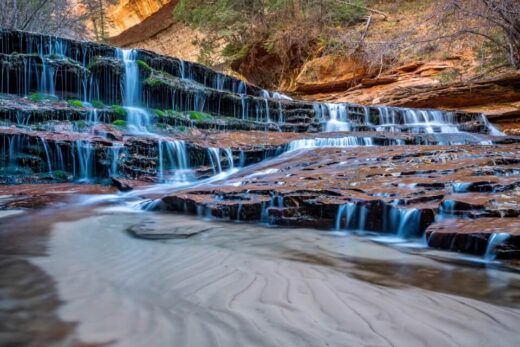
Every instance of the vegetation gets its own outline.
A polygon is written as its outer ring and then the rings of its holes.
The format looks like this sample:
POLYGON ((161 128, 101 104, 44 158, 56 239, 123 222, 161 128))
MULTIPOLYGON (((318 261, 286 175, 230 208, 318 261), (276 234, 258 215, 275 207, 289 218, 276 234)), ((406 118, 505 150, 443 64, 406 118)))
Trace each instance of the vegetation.
POLYGON ((74 99, 73 100, 69 100, 67 101, 70 106, 80 108, 84 106, 82 101, 74 99))
POLYGON ((111 123, 116 126, 126 127, 127 123, 125 120, 121 120, 117 119, 119 120, 115 120, 111 123))
POLYGON ((138 60, 136 61, 139 67, 144 70, 150 72, 152 71, 152 69, 145 61, 141 60, 138 60))
POLYGON ((34 102, 40 102, 45 100, 56 101, 59 99, 55 96, 47 94, 41 93, 33 93, 28 96, 28 99, 34 102))
POLYGON ((60 170, 54 170, 52 173, 53 178, 59 181, 66 181, 69 179, 69 175, 67 172, 60 170))
POLYGON ((191 111, 188 114, 190 119, 194 121, 203 121, 212 120, 213 118, 213 116, 209 114, 203 112, 191 111))
POLYGON ((207 35, 205 39, 195 41, 201 48, 201 54, 198 58, 206 63, 213 50, 221 43, 225 44, 222 55, 231 61, 245 57, 253 47, 258 46, 277 56, 285 64, 290 64, 295 57, 305 59, 311 52, 314 45, 322 38, 330 38, 338 35, 337 26, 348 26, 362 21, 367 12, 364 1, 360 0, 349 1, 327 0, 314 1, 306 0, 297 1, 291 0, 218 0, 209 2, 204 0, 181 0, 174 12, 175 17, 196 28, 204 31, 207 35))
POLYGON ((87 29, 87 22, 91 22, 93 37, 99 41, 105 40, 108 36, 108 25, 110 24, 106 14, 108 6, 116 4, 118 0, 78 0, 74 1, 68 0, 3 0, 0 2, 2 10, 0 13, 0 27, 10 29, 14 29, 54 35, 78 38, 89 38, 91 31, 87 29), (77 9, 81 6, 81 10, 77 9))
POLYGON ((105 104, 100 100, 93 100, 91 103, 94 108, 99 108, 97 109, 105 108, 105 104))
POLYGON ((118 116, 125 117, 127 116, 127 112, 125 108, 119 105, 112 105, 111 108, 118 116))

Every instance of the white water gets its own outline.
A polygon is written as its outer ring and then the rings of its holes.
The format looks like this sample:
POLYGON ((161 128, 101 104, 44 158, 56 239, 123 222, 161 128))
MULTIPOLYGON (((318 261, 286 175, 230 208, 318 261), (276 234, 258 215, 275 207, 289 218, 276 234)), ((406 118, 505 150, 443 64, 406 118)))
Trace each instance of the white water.
POLYGON ((358 137, 346 136, 348 137, 334 138, 317 138, 294 140, 290 142, 287 146, 287 151, 292 151, 302 149, 308 149, 328 147, 345 147, 368 146, 372 146, 373 144, 372 138, 368 137, 358 137))
POLYGON ((484 259, 491 261, 495 259, 496 258, 496 254, 495 250, 497 246, 502 244, 510 238, 510 234, 506 233, 492 233, 488 241, 487 247, 485 252, 484 259))

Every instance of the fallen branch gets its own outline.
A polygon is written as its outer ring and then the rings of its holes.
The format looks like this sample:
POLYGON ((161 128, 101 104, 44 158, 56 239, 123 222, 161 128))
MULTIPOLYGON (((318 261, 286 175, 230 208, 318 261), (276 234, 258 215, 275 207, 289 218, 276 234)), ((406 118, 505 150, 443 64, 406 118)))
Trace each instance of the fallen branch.
POLYGON ((385 20, 388 19, 389 15, 384 12, 374 9, 363 6, 346 1, 339 0, 339 2, 343 3, 350 6, 358 8, 374 13, 378 14, 383 16, 385 20))

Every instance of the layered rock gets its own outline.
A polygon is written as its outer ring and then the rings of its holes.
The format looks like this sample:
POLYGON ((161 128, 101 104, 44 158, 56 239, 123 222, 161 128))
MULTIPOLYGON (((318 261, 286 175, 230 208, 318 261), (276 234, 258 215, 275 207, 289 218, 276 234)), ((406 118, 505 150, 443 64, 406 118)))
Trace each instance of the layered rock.
MULTIPOLYGON (((101 182, 125 191, 156 183, 167 183, 174 187, 189 187, 163 197, 149 207, 243 221, 258 221, 271 224, 371 232, 393 233, 403 238, 419 237, 426 232, 431 246, 482 254, 482 247, 499 257, 518 257, 513 231, 502 253, 497 237, 487 232, 490 218, 516 229, 519 213, 518 202, 520 137, 502 135, 479 113, 379 106, 370 107, 346 103, 313 103, 291 99, 284 95, 267 91, 199 65, 145 51, 125 51, 106 46, 1 30, 0 58, 2 78, 0 100, 0 179, 2 183, 101 182), (459 238, 473 242, 450 229, 447 221, 469 226, 468 217, 476 221, 468 229, 483 228, 476 248, 459 246, 459 238)), ((157 189, 150 195, 143 189, 143 196, 156 199, 162 195, 157 189)))

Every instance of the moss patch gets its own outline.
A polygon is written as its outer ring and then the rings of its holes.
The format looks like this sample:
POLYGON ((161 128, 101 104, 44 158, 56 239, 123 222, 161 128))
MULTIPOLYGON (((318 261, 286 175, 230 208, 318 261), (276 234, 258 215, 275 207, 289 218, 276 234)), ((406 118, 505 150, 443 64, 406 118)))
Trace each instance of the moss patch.
POLYGON ((93 100, 91 103, 94 108, 105 108, 105 104, 100 100, 93 100))
POLYGON ((112 124, 116 126, 126 127, 127 123, 125 120, 114 120, 112 124))
POLYGON ((190 119, 194 121, 201 121, 212 120, 213 118, 213 116, 209 114, 203 112, 191 111, 188 114, 190 119))
POLYGON ((119 105, 112 105, 111 108, 116 114, 122 117, 126 117, 127 116, 127 112, 125 108, 119 105))
POLYGON ((80 108, 84 106, 82 101, 74 99, 75 100, 69 100, 67 101, 69 105, 73 107, 80 108))

